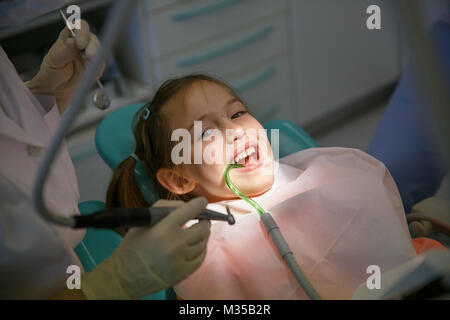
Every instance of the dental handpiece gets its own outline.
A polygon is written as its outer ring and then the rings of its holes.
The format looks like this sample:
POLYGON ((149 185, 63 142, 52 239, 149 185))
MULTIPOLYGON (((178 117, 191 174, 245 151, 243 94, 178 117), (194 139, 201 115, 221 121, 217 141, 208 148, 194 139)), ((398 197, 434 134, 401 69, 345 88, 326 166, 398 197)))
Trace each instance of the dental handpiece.
MULTIPOLYGON (((75 224, 74 228, 86 228, 111 229, 137 227, 151 227, 157 223, 173 211, 177 209, 176 207, 147 207, 145 208, 112 208, 100 211, 87 215, 77 216, 73 217, 75 220, 75 224)), ((228 222, 229 225, 233 225, 235 222, 234 216, 227 210, 228 214, 226 215, 206 208, 202 213, 197 216, 196 219, 216 220, 228 222)))

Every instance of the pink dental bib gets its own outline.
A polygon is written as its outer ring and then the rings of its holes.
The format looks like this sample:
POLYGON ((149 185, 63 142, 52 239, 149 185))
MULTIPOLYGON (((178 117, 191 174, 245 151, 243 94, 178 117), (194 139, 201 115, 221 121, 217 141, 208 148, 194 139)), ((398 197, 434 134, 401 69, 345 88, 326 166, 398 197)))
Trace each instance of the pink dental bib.
MULTIPOLYGON (((316 148, 298 152, 282 159, 275 174, 275 182, 271 189, 261 196, 254 198, 264 209, 272 213, 302 270, 323 299, 349 299, 360 284, 365 282, 370 275, 367 267, 377 265, 383 273, 416 257, 409 233, 399 193, 391 176, 383 164, 359 150, 342 148, 316 148)), ((185 299, 304 299, 308 298, 273 246, 259 220, 259 216, 253 208, 242 200, 235 200, 208 205, 212 209, 225 212, 224 204, 229 205, 237 220, 234 226, 219 222, 212 225, 207 255, 201 267, 174 288, 178 296, 185 299)))

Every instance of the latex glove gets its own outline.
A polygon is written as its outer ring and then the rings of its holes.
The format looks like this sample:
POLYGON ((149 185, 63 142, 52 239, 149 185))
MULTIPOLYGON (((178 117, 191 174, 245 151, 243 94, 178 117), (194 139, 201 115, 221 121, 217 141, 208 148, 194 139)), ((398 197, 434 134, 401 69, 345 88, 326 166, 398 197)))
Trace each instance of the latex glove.
MULTIPOLYGON (((205 258, 207 243, 210 232, 210 221, 202 220, 188 228, 183 228, 186 222, 193 219, 205 209, 208 200, 201 197, 192 200, 178 208, 151 228, 131 228, 111 257, 106 260, 91 272, 83 276, 81 282, 81 288, 87 299, 137 299, 171 287, 184 279, 199 267, 205 258)), ((168 202, 157 202, 156 206, 177 206, 181 203, 177 201, 168 202)))
MULTIPOLYGON (((64 28, 60 33, 57 41, 53 44, 48 53, 45 57, 38 73, 34 78, 26 83, 26 84, 33 94, 44 94, 54 96, 60 113, 62 113, 70 101, 74 94, 78 83, 82 76, 85 69, 85 61, 81 54, 84 53, 88 61, 94 57, 100 47, 100 43, 97 37, 89 31, 89 25, 85 20, 80 20, 81 29, 75 31, 76 37, 72 38, 68 29, 64 28)), ((99 77, 103 73, 104 63, 98 75, 99 77)))
POLYGON ((438 197, 430 197, 423 200, 416 204, 412 208, 412 213, 420 213, 429 215, 429 216, 449 223, 450 215, 450 201, 444 198, 438 197))
POLYGON ((437 231, 450 236, 450 201, 444 198, 436 197, 431 197, 423 200, 412 207, 412 212, 406 216, 409 223, 409 228, 414 237, 425 237, 430 235, 437 231))

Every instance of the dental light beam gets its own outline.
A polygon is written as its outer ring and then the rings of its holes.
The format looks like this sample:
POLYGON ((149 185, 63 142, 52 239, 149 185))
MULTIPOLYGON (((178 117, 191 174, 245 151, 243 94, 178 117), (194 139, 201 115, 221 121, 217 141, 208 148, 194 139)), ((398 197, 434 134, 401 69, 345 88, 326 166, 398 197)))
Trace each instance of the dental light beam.
POLYGON ((240 191, 238 189, 231 181, 229 175, 229 171, 234 168, 241 168, 245 165, 237 164, 230 164, 225 171, 224 178, 227 185, 232 192, 255 208, 259 214, 267 233, 272 240, 281 256, 286 262, 289 268, 297 281, 309 297, 313 300, 321 300, 319 295, 305 276, 298 265, 289 246, 285 240, 278 226, 270 213, 265 211, 257 202, 250 198, 240 191))

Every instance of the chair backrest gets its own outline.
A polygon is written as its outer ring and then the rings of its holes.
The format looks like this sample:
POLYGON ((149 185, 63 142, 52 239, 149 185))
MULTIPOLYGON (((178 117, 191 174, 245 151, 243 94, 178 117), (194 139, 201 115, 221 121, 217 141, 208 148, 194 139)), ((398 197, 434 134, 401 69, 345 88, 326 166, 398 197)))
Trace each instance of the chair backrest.
MULTIPOLYGON (((125 107, 111 113, 102 120, 97 129, 95 139, 97 151, 108 166, 113 170, 126 158, 135 151, 135 142, 132 130, 132 121, 135 114, 143 105, 142 103, 125 107)), ((279 139, 279 157, 281 158, 292 153, 305 149, 319 146, 308 134, 291 121, 283 120, 274 120, 263 123, 264 128, 268 130, 268 136, 271 140, 271 129, 278 129, 279 139)), ((138 163, 135 170, 135 175, 137 183, 147 202, 152 203, 158 199, 155 189, 145 172, 144 167, 142 163, 138 163)))

